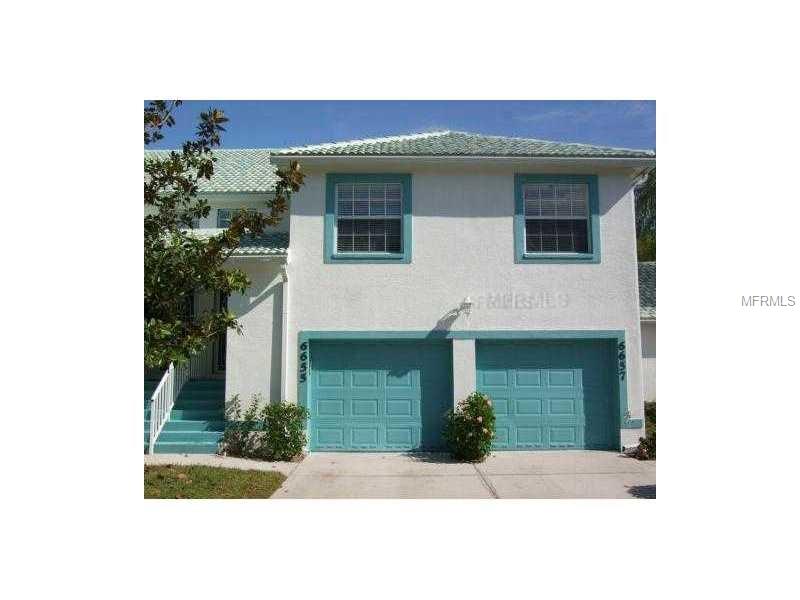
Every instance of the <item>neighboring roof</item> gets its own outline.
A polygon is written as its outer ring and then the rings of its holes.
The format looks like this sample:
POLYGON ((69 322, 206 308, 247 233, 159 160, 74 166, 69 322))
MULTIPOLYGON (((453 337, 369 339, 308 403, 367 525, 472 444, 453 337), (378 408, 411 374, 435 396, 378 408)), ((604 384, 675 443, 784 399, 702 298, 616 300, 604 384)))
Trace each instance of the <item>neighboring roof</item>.
MULTIPOLYGON (((270 163, 270 149, 215 149, 212 154, 216 159, 214 166, 214 174, 210 180, 201 179, 198 185, 201 192, 248 192, 255 193, 272 191, 277 181, 276 166, 270 163)), ((152 157, 167 157, 172 150, 144 150, 145 158, 152 157)))
POLYGON ((273 156, 443 156, 574 158, 656 158, 653 151, 617 148, 575 143, 567 143, 523 138, 495 136, 453 131, 434 132, 301 146, 272 151, 273 156))
POLYGON ((639 294, 640 302, 640 319, 656 319, 656 262, 641 262, 638 266, 639 294))
MULTIPOLYGON (((286 232, 277 232, 242 238, 239 247, 233 252, 233 256, 286 256, 288 253, 289 241, 289 234, 286 232)), ((217 235, 225 230, 218 228, 200 228, 192 230, 192 234, 203 239, 217 235)))

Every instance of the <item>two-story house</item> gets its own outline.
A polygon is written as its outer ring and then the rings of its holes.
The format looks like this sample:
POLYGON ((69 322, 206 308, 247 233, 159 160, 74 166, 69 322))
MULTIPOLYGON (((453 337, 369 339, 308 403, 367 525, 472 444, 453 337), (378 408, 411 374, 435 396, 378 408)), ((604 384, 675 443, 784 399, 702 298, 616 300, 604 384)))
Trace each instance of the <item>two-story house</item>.
MULTIPOLYGON (((222 428, 220 413, 201 410, 236 394, 246 401, 254 393, 269 401, 299 403, 309 408, 308 447, 309 451, 398 451, 441 447, 442 413, 475 389, 490 395, 497 417, 496 450, 610 449, 634 445, 643 433, 642 361, 633 192, 636 172, 655 163, 654 152, 446 131, 281 149, 217 151, 216 174, 203 191, 213 206, 208 223, 198 223, 199 235, 214 233, 237 207, 262 205, 270 192, 276 167, 298 159, 307 177, 278 230, 242 249, 231 261, 248 272, 253 282, 247 293, 226 299, 244 329, 241 336, 231 332, 210 349, 205 368, 193 376, 218 380, 190 382, 158 440, 156 451, 214 452, 222 428)), ((197 303, 225 300, 197 298, 197 303)))

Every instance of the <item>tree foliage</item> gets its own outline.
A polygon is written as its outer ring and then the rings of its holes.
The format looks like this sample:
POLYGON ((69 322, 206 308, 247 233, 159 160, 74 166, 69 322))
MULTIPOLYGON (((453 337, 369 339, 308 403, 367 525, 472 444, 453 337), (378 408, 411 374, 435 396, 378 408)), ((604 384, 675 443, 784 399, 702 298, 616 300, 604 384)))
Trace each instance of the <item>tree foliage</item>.
POLYGON ((656 168, 650 168, 639 174, 640 181, 635 190, 636 207, 635 213, 637 240, 637 252, 639 261, 656 261, 656 168))
MULTIPOLYGON (((171 361, 184 362, 194 353, 199 352, 219 334, 229 329, 241 330, 233 313, 217 306, 189 319, 184 307, 195 292, 203 291, 218 294, 243 293, 251 283, 244 270, 222 266, 246 236, 261 234, 265 228, 276 225, 286 211, 291 193, 298 191, 303 182, 304 175, 296 161, 277 171, 278 180, 266 214, 259 211, 244 209, 233 216, 229 227, 218 235, 202 238, 192 233, 192 221, 208 216, 210 209, 208 201, 198 196, 199 182, 212 178, 214 171, 213 149, 219 146, 227 118, 222 111, 212 108, 201 114, 194 139, 185 142, 180 151, 171 151, 165 156, 147 156, 144 161, 144 321, 145 365, 152 367, 163 367, 171 361)), ((163 138, 163 130, 175 124, 174 113, 181 101, 152 101, 144 108, 144 143, 148 145, 163 138)))

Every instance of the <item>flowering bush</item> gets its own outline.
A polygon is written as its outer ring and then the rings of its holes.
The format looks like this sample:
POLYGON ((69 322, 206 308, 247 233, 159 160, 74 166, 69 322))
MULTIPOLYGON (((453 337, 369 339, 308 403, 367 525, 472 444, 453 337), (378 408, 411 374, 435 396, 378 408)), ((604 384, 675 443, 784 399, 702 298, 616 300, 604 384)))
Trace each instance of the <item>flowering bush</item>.
POLYGON ((487 395, 479 392, 474 392, 465 399, 459 402, 455 410, 449 410, 445 416, 446 421, 444 431, 444 437, 450 450, 456 459, 477 462, 483 461, 490 451, 495 432, 495 417, 491 400, 487 395))

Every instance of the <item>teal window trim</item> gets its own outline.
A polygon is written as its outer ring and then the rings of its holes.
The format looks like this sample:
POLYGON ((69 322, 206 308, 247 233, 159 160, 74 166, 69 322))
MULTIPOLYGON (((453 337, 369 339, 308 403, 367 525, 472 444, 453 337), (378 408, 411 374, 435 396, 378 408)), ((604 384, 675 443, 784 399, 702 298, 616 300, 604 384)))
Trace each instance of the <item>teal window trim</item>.
POLYGON ((494 330, 478 331, 420 330, 418 331, 299 331, 298 336, 298 352, 301 363, 305 363, 304 369, 305 379, 298 377, 298 402, 305 407, 309 407, 310 379, 313 366, 311 353, 313 341, 332 340, 443 340, 461 339, 510 340, 579 339, 593 340, 604 339, 614 342, 616 347, 617 367, 616 388, 619 405, 619 429, 638 429, 642 427, 641 419, 631 419, 629 415, 627 386, 628 374, 628 366, 626 342, 626 334, 624 330, 494 330))
POLYGON ((600 263, 600 239, 598 177, 594 175, 534 174, 516 174, 514 182, 515 203, 514 226, 515 262, 519 264, 533 263, 540 264, 581 263, 592 264, 600 263), (589 253, 525 253, 525 216, 524 209, 523 186, 528 183, 582 183, 588 185, 589 203, 589 220, 588 243, 589 253))
POLYGON ((329 264, 407 264, 411 263, 412 253, 412 199, 411 174, 377 173, 362 174, 352 173, 327 173, 326 178, 326 206, 324 222, 324 263, 329 264), (335 244, 336 232, 336 186, 340 183, 400 183, 402 190, 402 253, 379 253, 375 252, 355 253, 337 253, 335 244))

